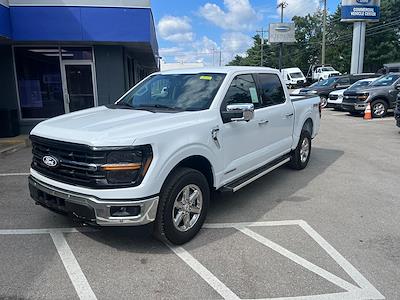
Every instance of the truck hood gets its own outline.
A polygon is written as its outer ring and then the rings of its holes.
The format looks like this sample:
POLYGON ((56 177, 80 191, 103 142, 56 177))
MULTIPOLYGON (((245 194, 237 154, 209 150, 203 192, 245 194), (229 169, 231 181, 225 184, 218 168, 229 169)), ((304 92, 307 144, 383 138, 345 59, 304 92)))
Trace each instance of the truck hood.
POLYGON ((371 93, 382 92, 391 89, 391 86, 378 86, 376 87, 361 87, 357 89, 354 89, 348 90, 343 94, 347 95, 351 95, 367 93, 371 93))
POLYGON ((120 109, 112 109, 105 106, 88 109, 73 113, 64 115, 47 120, 40 123, 31 131, 31 134, 46 138, 81 144, 85 144, 91 146, 128 146, 133 144, 136 138, 140 135, 151 135, 152 133, 167 130, 171 127, 182 126, 187 122, 195 122, 189 114, 193 114, 193 112, 181 112, 177 113, 163 112, 159 112, 155 113, 142 110, 120 109))

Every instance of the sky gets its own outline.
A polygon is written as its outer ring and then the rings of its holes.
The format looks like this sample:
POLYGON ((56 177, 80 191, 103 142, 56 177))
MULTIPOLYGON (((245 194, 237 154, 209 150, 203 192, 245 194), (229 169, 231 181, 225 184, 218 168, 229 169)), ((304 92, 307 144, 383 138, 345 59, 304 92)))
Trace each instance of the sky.
MULTIPOLYGON (((267 30, 269 22, 280 22, 280 15, 276 5, 283 0, 152 0, 152 7, 156 25, 157 35, 161 56, 165 62, 202 62, 208 65, 219 65, 221 50, 222 64, 226 64, 237 54, 243 54, 252 44, 252 37, 263 28, 267 30)), ((288 5, 284 12, 285 20, 289 21, 295 15, 303 16, 317 10, 322 2, 318 0, 286 0, 288 5)), ((328 0, 328 11, 334 11, 341 0, 328 0)))

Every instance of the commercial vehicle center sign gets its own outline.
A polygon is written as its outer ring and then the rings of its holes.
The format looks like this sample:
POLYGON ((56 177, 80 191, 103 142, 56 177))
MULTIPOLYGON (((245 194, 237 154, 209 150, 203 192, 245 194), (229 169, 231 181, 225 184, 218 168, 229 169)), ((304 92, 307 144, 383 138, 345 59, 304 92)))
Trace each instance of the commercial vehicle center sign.
POLYGON ((342 21, 349 22, 361 21, 378 22, 380 17, 380 0, 342 0, 342 21))

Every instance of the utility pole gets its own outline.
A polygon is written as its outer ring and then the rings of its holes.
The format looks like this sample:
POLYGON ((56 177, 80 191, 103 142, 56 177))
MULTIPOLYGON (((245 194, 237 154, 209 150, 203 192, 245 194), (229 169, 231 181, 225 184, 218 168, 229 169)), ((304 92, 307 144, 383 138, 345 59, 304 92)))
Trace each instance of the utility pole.
POLYGON ((263 30, 265 29, 261 28, 261 30, 257 31, 256 30, 257 34, 260 34, 261 43, 260 41, 261 47, 261 53, 260 66, 263 67, 264 65, 264 33, 268 32, 263 30))
POLYGON ((215 55, 214 57, 215 53, 215 49, 216 50, 214 47, 211 49, 212 53, 212 66, 215 66, 215 55))
MULTIPOLYGON (((286 1, 283 1, 276 7, 281 8, 281 23, 283 23, 283 17, 284 7, 285 9, 288 5, 288 3, 286 1)), ((283 43, 280 43, 280 47, 279 64, 279 69, 281 72, 282 68, 282 64, 283 50, 283 43)))
POLYGON ((327 0, 322 0, 324 1, 323 18, 323 29, 322 46, 322 65, 324 66, 326 62, 326 31, 327 13, 327 0))

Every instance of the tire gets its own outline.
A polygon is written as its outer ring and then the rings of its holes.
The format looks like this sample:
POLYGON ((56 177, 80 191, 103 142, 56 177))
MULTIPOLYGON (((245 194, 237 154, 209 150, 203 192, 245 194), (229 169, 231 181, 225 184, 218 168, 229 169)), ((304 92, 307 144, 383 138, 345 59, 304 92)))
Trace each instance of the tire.
POLYGON ((156 220, 155 219, 153 233, 155 237, 162 241, 170 242, 179 245, 183 244, 191 240, 199 231, 203 224, 207 214, 210 198, 210 189, 207 180, 203 174, 196 170, 188 168, 178 168, 169 175, 161 190, 156 220), (196 190, 198 194, 192 206, 187 202, 188 198, 186 195, 193 196, 196 190), (198 210, 198 214, 190 211, 198 210), (188 195, 184 193, 189 189, 188 195))
POLYGON ((328 100, 327 97, 323 96, 320 97, 321 101, 321 108, 327 108, 328 104, 328 100))
POLYGON ((292 152, 291 156, 290 167, 296 170, 302 170, 307 167, 309 160, 310 160, 312 144, 311 138, 311 134, 307 131, 303 130, 301 134, 299 142, 297 148, 292 152), (302 143, 307 143, 308 145, 308 151, 306 156, 303 155, 305 149, 303 148, 304 144, 302 143))
POLYGON ((386 116, 388 112, 388 107, 387 103, 383 100, 381 100, 377 99, 379 100, 375 100, 371 103, 371 107, 372 117, 375 118, 382 118, 386 116))

